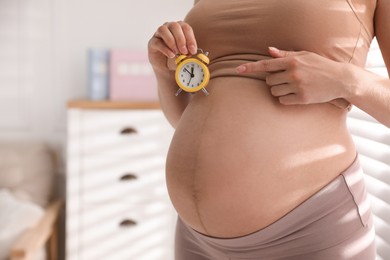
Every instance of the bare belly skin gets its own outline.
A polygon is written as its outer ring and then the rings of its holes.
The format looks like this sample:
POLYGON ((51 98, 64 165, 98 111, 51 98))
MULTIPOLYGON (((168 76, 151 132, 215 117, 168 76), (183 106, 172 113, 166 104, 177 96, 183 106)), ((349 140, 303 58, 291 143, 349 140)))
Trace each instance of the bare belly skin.
POLYGON ((207 88, 211 94, 207 97, 202 93, 196 93, 183 115, 177 128, 169 150, 166 169, 168 190, 173 204, 183 221, 199 232, 216 237, 238 237, 260 230, 279 219, 315 193, 335 178, 352 163, 356 155, 355 147, 346 126, 346 111, 329 104, 290 106, 282 106, 270 93, 269 88, 263 81, 236 77, 214 78, 207 88))

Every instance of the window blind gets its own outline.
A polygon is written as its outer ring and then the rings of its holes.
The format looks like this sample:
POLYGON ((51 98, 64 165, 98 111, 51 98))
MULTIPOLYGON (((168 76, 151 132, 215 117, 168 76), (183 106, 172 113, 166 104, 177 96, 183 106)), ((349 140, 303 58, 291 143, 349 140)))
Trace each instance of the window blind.
MULTIPOLYGON (((359 155, 361 164, 365 174, 365 179, 370 198, 372 205, 374 216, 374 223, 376 231, 377 255, 377 260, 390 260, 390 129, 382 125, 373 118, 358 108, 354 107, 349 113, 347 123, 356 145, 359 155)), ((367 69, 384 77, 389 77, 376 40, 374 39, 369 52, 366 67, 367 69)))
POLYGON ((49 5, 48 0, 36 0, 32 1, 16 0, 0 0, 0 119, 0 130, 3 132, 29 131, 34 127, 45 124, 41 122, 42 114, 40 108, 45 102, 44 98, 51 97, 44 91, 47 77, 49 79, 47 62, 49 53, 48 42, 51 36, 47 34, 49 31, 50 14, 47 14, 49 5), (40 125, 36 124, 38 121, 40 125))
POLYGON ((0 1, 0 21, 1 19, 0 28, 0 117, 1 119, 0 126, 4 126, 10 124, 13 126, 18 126, 20 119, 19 107, 16 102, 20 92, 20 78, 21 74, 20 53, 20 27, 19 6, 17 1, 0 1))

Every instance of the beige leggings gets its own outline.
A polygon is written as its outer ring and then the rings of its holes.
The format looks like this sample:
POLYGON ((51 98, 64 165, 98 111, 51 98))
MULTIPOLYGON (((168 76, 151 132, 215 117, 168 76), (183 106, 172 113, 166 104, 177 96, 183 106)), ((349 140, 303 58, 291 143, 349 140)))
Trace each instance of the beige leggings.
POLYGON ((357 158, 351 166, 334 180, 322 189, 286 215, 272 224, 261 230, 242 237, 234 238, 217 238, 204 235, 187 226, 179 217, 176 228, 175 255, 175 260, 202 260, 206 259, 219 260, 231 259, 238 260, 334 260, 374 260, 376 255, 375 246, 375 234, 370 204, 368 200, 363 177, 363 173, 357 158))

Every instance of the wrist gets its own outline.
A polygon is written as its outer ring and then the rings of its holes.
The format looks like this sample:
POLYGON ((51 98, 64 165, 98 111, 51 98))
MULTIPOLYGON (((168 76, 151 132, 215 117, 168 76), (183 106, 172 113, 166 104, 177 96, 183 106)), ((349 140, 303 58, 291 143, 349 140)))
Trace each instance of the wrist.
POLYGON ((169 70, 166 67, 165 69, 157 68, 153 67, 154 74, 156 78, 158 85, 162 85, 172 83, 175 81, 174 78, 174 72, 169 70))
POLYGON ((358 96, 359 96, 359 86, 361 83, 362 77, 358 75, 362 75, 362 70, 361 68, 349 63, 343 63, 343 65, 341 71, 341 75, 342 87, 339 89, 341 90, 340 97, 341 97, 351 102, 353 100, 358 96))

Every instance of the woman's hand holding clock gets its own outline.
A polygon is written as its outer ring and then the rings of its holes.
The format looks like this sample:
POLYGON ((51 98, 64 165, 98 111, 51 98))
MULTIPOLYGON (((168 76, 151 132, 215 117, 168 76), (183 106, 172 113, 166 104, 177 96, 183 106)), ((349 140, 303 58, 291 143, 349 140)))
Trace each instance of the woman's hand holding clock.
POLYGON ((192 27, 188 24, 179 20, 178 22, 168 22, 158 27, 152 38, 148 41, 148 51, 149 61, 153 68, 157 81, 157 90, 160 103, 163 112, 170 123, 175 129, 184 111, 192 98, 190 94, 184 94, 177 97, 173 94, 177 92, 177 85, 175 81, 175 75, 174 71, 176 66, 175 57, 180 53, 186 55, 192 55, 197 53, 198 47, 192 27))
POLYGON ((167 63, 168 59, 172 59, 178 54, 180 53, 185 55, 192 54, 192 55, 197 53, 197 44, 194 33, 192 27, 188 24, 179 20, 178 22, 169 22, 165 23, 159 27, 153 36, 149 41, 148 46, 148 50, 149 60, 155 70, 162 71, 169 70, 167 63))

